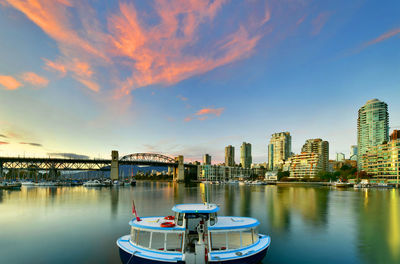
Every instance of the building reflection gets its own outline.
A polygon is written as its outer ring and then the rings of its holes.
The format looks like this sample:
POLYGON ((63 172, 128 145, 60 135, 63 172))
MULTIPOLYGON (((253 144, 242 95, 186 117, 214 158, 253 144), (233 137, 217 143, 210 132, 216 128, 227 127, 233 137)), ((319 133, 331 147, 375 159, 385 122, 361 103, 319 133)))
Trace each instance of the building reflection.
POLYGON ((266 202, 269 220, 273 228, 280 230, 287 230, 289 226, 294 213, 300 216, 303 221, 313 226, 324 226, 327 222, 327 215, 329 200, 329 190, 324 188, 300 187, 277 187, 266 192, 266 202))
POLYGON ((111 214, 114 219, 116 217, 118 212, 119 196, 119 188, 113 188, 112 186, 111 191, 110 197, 111 205, 111 214))
POLYGON ((399 190, 393 189, 391 190, 365 190, 357 206, 359 211, 359 218, 357 219, 358 235, 358 246, 361 256, 365 263, 400 263, 400 194, 399 190))

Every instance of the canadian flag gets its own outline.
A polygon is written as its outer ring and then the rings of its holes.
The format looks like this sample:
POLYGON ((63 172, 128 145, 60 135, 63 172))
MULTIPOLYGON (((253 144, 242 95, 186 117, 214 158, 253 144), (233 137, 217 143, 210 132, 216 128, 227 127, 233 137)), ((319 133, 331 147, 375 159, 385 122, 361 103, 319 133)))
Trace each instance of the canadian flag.
POLYGON ((137 221, 141 221, 142 220, 138 217, 134 202, 134 199, 132 202, 132 212, 135 216, 137 221))

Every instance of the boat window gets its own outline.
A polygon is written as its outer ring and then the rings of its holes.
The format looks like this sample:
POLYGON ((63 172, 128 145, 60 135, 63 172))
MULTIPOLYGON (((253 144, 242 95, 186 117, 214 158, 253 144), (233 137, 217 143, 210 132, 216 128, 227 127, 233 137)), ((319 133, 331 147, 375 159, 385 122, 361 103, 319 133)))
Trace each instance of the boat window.
POLYGON ((167 233, 167 251, 182 251, 182 241, 183 233, 167 233))
POLYGON ((152 239, 150 247, 151 249, 160 250, 164 251, 165 233, 159 232, 153 232, 152 235, 152 239))
POLYGON ((227 233, 225 232, 211 232, 211 246, 213 251, 216 250, 226 250, 227 244, 227 233))
POLYGON ((176 215, 177 221, 177 225, 179 226, 183 226, 183 214, 181 213, 177 213, 177 217, 176 215))
POLYGON ((254 243, 258 242, 259 238, 258 232, 258 228, 254 228, 256 229, 253 229, 253 239, 254 243))
POLYGON ((217 214, 215 213, 211 213, 210 216, 210 226, 216 225, 215 224, 217 221, 217 214))
POLYGON ((134 243, 136 243, 136 239, 138 231, 138 230, 132 227, 131 230, 131 241, 134 243))
POLYGON ((241 241, 240 232, 234 232, 232 231, 228 233, 228 249, 236 249, 241 247, 241 241))
POLYGON ((251 229, 243 231, 242 232, 242 247, 245 247, 250 245, 254 243, 253 240, 253 230, 251 229))
POLYGON ((137 234, 136 240, 136 244, 143 247, 149 247, 150 237, 150 232, 148 231, 139 230, 139 232, 137 234))

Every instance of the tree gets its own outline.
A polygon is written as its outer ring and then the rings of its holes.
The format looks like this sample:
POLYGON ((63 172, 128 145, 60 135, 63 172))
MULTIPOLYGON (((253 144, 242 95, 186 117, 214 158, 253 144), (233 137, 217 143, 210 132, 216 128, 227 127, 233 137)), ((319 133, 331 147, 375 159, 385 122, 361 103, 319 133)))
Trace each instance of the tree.
POLYGON ((290 176, 290 172, 288 171, 283 171, 279 170, 277 174, 277 178, 279 182, 283 177, 288 177, 290 176))

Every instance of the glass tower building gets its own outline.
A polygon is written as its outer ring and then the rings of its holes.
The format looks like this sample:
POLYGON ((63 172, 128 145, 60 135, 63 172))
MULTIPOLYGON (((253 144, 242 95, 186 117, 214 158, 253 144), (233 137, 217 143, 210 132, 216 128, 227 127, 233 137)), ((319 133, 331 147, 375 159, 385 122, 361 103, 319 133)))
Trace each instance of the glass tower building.
POLYGON ((358 145, 358 165, 359 171, 362 167, 362 156, 367 152, 370 147, 376 146, 389 141, 389 128, 388 124, 389 118, 388 111, 388 107, 386 103, 378 100, 379 99, 374 99, 367 101, 365 105, 360 108, 358 112, 358 133, 357 137, 358 145))

